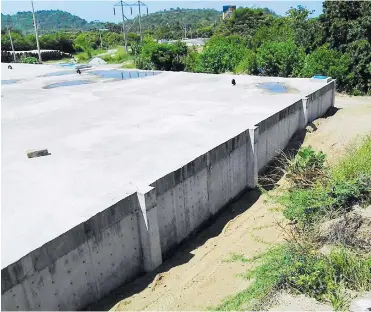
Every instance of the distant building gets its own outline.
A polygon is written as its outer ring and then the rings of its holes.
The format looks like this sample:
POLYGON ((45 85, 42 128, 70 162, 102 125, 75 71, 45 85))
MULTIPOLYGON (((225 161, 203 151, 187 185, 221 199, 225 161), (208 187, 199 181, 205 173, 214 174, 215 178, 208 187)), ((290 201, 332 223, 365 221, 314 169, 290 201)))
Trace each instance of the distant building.
POLYGON ((224 6, 223 7, 223 20, 230 17, 233 12, 234 11, 236 10, 236 6, 232 5, 226 5, 224 6))

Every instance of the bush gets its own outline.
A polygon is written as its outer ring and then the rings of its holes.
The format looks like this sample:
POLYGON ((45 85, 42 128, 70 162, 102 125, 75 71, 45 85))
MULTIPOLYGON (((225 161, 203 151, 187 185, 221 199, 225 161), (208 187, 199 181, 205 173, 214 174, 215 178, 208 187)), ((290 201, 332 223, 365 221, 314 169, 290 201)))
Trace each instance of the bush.
POLYGON ((199 53, 195 50, 190 50, 187 55, 186 59, 185 60, 185 71, 190 72, 200 72, 200 53, 199 53))
POLYGON ((90 50, 85 51, 87 52, 82 52, 77 54, 76 57, 79 63, 80 62, 85 62, 89 61, 92 57, 92 51, 90 50))
POLYGON ((347 77, 349 69, 350 63, 350 58, 348 54, 341 54, 340 52, 330 49, 328 45, 324 45, 314 51, 305 58, 303 69, 301 71, 301 77, 311 77, 317 74, 329 76, 337 80, 337 87, 339 91, 344 91, 346 87, 345 86, 349 78, 347 77))
POLYGON ((289 163, 287 176, 293 184, 289 189, 278 193, 273 198, 277 203, 283 207, 283 213, 286 218, 293 221, 297 221, 301 227, 310 226, 324 216, 335 216, 347 210, 353 205, 371 201, 371 137, 366 137, 358 147, 353 147, 343 159, 335 166, 330 169, 324 168, 325 154, 313 151, 310 147, 299 150, 294 160, 289 163), (325 169, 327 174, 322 174, 325 169))
POLYGON ((247 51, 244 57, 241 61, 236 67, 234 71, 236 73, 240 74, 244 73, 246 74, 257 75, 258 73, 256 54, 251 50, 247 50, 247 51))
POLYGON ((173 44, 162 43, 158 43, 148 38, 141 47, 139 55, 136 58, 136 64, 138 68, 143 69, 153 69, 169 71, 170 70, 176 71, 180 71, 184 70, 185 64, 185 60, 187 53, 187 46, 181 42, 177 42, 173 44))
POLYGON ((33 57, 22 57, 20 61, 21 63, 32 64, 38 64, 39 62, 37 58, 33 57))
POLYGON ((209 40, 200 56, 199 69, 202 72, 208 73, 212 73, 216 74, 234 70, 236 66, 240 63, 244 56, 246 52, 246 44, 242 38, 238 36, 220 37, 222 36, 214 36, 209 40))
POLYGON ((325 162, 326 156, 322 151, 316 152, 310 146, 308 147, 301 147, 293 160, 289 161, 287 173, 286 177, 296 186, 301 188, 310 186, 316 180, 320 177, 324 175, 325 167, 325 162))
POLYGON ((347 83, 344 87, 345 91, 353 95, 363 95, 367 94, 371 95, 371 43, 367 40, 357 40, 348 45, 346 50, 351 59, 349 73, 347 83))
POLYGON ((298 48, 294 42, 289 41, 287 42, 272 42, 264 43, 257 51, 257 63, 258 67, 264 75, 271 76, 290 77, 298 75, 298 74, 302 68, 305 58, 305 54, 302 48, 298 48))
POLYGON ((79 51, 83 51, 85 52, 97 49, 100 43, 100 41, 98 33, 92 32, 82 32, 75 38, 73 44, 75 49, 79 51))
POLYGON ((312 224, 331 210, 331 208, 336 202, 333 197, 330 197, 327 190, 320 185, 316 185, 308 189, 295 188, 281 194, 276 198, 276 202, 283 206, 283 215, 289 220, 298 222, 300 227, 305 227, 312 224))
POLYGON ((129 59, 129 55, 128 54, 123 47, 119 47, 115 53, 113 55, 107 54, 103 56, 102 57, 103 60, 110 64, 119 64, 129 59))

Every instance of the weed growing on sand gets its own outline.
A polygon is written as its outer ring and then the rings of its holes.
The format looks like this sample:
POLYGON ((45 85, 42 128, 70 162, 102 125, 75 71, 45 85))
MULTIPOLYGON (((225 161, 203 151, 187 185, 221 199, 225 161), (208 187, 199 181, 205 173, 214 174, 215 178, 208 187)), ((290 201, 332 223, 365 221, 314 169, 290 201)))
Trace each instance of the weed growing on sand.
POLYGON ((285 244, 273 248, 266 253, 250 260, 256 262, 256 266, 243 277, 253 280, 252 286, 232 297, 227 298, 216 310, 255 310, 261 308, 263 304, 269 300, 270 296, 275 290, 282 289, 289 289, 297 293, 303 294, 324 302, 330 302, 336 310, 344 310, 348 308, 349 302, 345 289, 350 289, 356 291, 371 290, 371 256, 366 257, 362 257, 345 248, 333 250, 329 255, 324 255, 310 249, 302 248, 295 244, 285 244))
POLYGON ((243 256, 245 255, 241 254, 232 253, 230 259, 224 260, 224 262, 233 262, 237 261, 241 262, 246 263, 250 262, 250 260, 243 256))
POLYGON ((322 151, 316 152, 310 146, 300 148, 296 156, 292 159, 288 161, 287 172, 286 176, 293 184, 295 186, 302 188, 309 186, 320 177, 325 176, 327 167, 326 169, 325 162, 326 156, 322 151))
POLYGON ((283 208, 283 214, 288 220, 298 222, 301 227, 307 226, 319 221, 322 217, 333 218, 348 210, 354 205, 370 202, 371 198, 371 136, 365 138, 359 146, 350 151, 338 164, 331 168, 326 168, 324 165, 325 154, 319 152, 315 152, 310 149, 303 149, 289 164, 287 178, 290 182, 289 187, 280 191, 275 193, 275 195, 270 197, 273 201, 283 208))

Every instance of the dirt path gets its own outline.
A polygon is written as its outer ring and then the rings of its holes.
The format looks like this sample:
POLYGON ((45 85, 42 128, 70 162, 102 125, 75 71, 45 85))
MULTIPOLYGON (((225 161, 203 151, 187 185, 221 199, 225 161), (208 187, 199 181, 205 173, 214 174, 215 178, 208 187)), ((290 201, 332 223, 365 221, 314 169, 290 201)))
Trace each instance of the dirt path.
MULTIPOLYGON (((224 210, 211 226, 180 247, 178 252, 161 266, 158 271, 143 277, 134 282, 119 289, 109 298, 103 302, 101 308, 117 310, 204 310, 208 307, 218 305, 226 296, 234 294, 248 286, 249 282, 236 275, 247 271, 248 265, 240 262, 225 262, 230 258, 232 253, 242 254, 246 257, 251 257, 267 249, 272 244, 277 243, 283 239, 276 222, 281 218, 279 213, 270 211, 257 191, 250 191, 240 200, 224 210)), ((303 144, 310 145, 327 153, 331 162, 344 152, 344 146, 357 137, 371 132, 371 97, 355 98, 337 96, 335 106, 339 109, 334 116, 314 121, 317 130, 307 135, 303 144)))

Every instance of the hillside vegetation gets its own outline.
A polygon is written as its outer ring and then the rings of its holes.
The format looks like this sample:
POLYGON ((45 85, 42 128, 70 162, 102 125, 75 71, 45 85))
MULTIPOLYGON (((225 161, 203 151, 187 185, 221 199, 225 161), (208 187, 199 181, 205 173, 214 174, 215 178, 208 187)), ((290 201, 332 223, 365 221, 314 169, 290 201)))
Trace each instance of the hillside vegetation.
MULTIPOLYGON (((97 28, 104 23, 88 22, 84 19, 61 10, 41 10, 36 12, 38 21, 40 34, 48 33, 62 30, 75 31, 90 30, 88 29, 97 28)), ((1 28, 2 30, 9 26, 12 30, 18 30, 23 33, 26 34, 34 33, 34 28, 33 23, 32 14, 29 10, 28 12, 19 12, 13 15, 7 15, 1 14, 1 28)))

